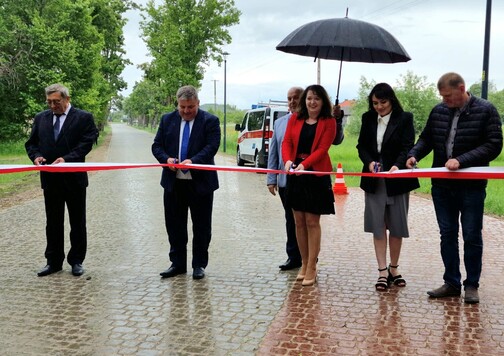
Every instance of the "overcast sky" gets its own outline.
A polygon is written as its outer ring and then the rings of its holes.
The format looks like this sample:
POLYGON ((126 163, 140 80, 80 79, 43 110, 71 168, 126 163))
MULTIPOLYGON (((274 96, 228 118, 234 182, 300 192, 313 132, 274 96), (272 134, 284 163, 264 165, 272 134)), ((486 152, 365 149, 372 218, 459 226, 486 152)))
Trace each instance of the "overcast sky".
MULTIPOLYGON (((441 74, 450 71, 460 72, 468 85, 481 81, 487 0, 384 0, 380 1, 362 0, 235 0, 235 5, 242 13, 239 24, 230 28, 232 43, 223 48, 230 53, 227 60, 227 103, 245 109, 260 101, 285 100, 288 88, 295 85, 304 86, 317 83, 317 66, 312 58, 277 51, 275 47, 290 33, 303 24, 322 19, 344 17, 348 6, 349 18, 369 22, 386 29, 402 44, 412 59, 407 63, 379 64, 343 62, 339 100, 356 98, 361 76, 379 82, 384 81, 394 85, 408 70, 419 76, 426 76, 429 83, 435 83, 441 74)), ((492 13, 489 78, 501 91, 504 87, 504 0, 493 0, 492 13)), ((137 12, 130 11, 126 15, 129 21, 125 28, 125 42, 128 58, 134 63, 122 73, 129 87, 123 94, 128 95, 136 82, 141 80, 142 72, 134 67, 139 64, 148 61, 147 50, 140 37, 139 21, 140 17, 137 12)), ((222 105, 224 97, 224 68, 212 63, 207 67, 200 94, 201 104, 214 103, 214 81, 216 80, 216 102, 222 105)), ((321 60, 321 82, 334 100, 336 95, 339 61, 321 60)))

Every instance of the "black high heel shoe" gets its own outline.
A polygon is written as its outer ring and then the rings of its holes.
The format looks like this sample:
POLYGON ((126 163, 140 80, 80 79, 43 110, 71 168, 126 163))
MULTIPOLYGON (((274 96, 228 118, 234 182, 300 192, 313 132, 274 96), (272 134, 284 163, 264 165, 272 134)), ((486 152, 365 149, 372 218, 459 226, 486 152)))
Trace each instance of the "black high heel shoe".
POLYGON ((404 287, 406 286, 406 282, 402 275, 393 276, 390 271, 391 268, 398 268, 399 266, 400 265, 393 266, 389 264, 388 271, 388 277, 387 279, 389 284, 393 284, 399 287, 404 287))
MULTIPOLYGON (((377 283, 375 285, 375 289, 378 291, 384 291, 388 289, 389 287, 389 279, 390 275, 389 273, 389 277, 380 276, 378 279, 377 283)), ((388 269, 389 268, 385 267, 381 269, 378 269, 379 272, 382 272, 388 270, 388 269)))

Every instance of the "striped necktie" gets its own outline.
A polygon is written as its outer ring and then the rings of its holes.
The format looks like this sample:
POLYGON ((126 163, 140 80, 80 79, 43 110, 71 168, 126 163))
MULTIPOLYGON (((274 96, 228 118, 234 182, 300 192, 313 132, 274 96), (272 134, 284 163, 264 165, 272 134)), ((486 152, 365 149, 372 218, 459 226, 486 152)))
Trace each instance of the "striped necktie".
POLYGON ((54 114, 54 115, 56 118, 53 128, 55 142, 57 140, 60 130, 60 117, 63 115, 61 114, 54 114))

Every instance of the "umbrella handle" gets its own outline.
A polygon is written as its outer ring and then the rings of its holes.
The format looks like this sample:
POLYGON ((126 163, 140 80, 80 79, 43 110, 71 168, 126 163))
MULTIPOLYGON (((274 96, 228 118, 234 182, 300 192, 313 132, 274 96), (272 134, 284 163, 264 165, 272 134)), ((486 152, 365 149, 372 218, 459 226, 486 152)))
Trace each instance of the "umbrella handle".
POLYGON ((339 103, 339 95, 340 85, 341 77, 342 67, 344 51, 344 48, 342 48, 342 51, 341 56, 342 60, 340 61, 340 65, 338 81, 337 92, 336 96, 336 100, 335 102, 337 106, 339 103))

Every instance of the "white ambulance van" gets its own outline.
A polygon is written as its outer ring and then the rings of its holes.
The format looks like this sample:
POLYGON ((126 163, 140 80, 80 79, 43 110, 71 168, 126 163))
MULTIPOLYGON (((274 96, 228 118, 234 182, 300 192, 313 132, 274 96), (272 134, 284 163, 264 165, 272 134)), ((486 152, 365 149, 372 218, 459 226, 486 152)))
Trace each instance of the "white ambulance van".
POLYGON ((235 130, 239 131, 237 143, 236 155, 237 165, 242 166, 246 163, 253 163, 255 167, 260 168, 267 167, 269 148, 269 142, 273 133, 273 125, 276 120, 284 115, 288 114, 288 106, 264 106, 251 109, 246 112, 242 124, 236 124, 235 130))

